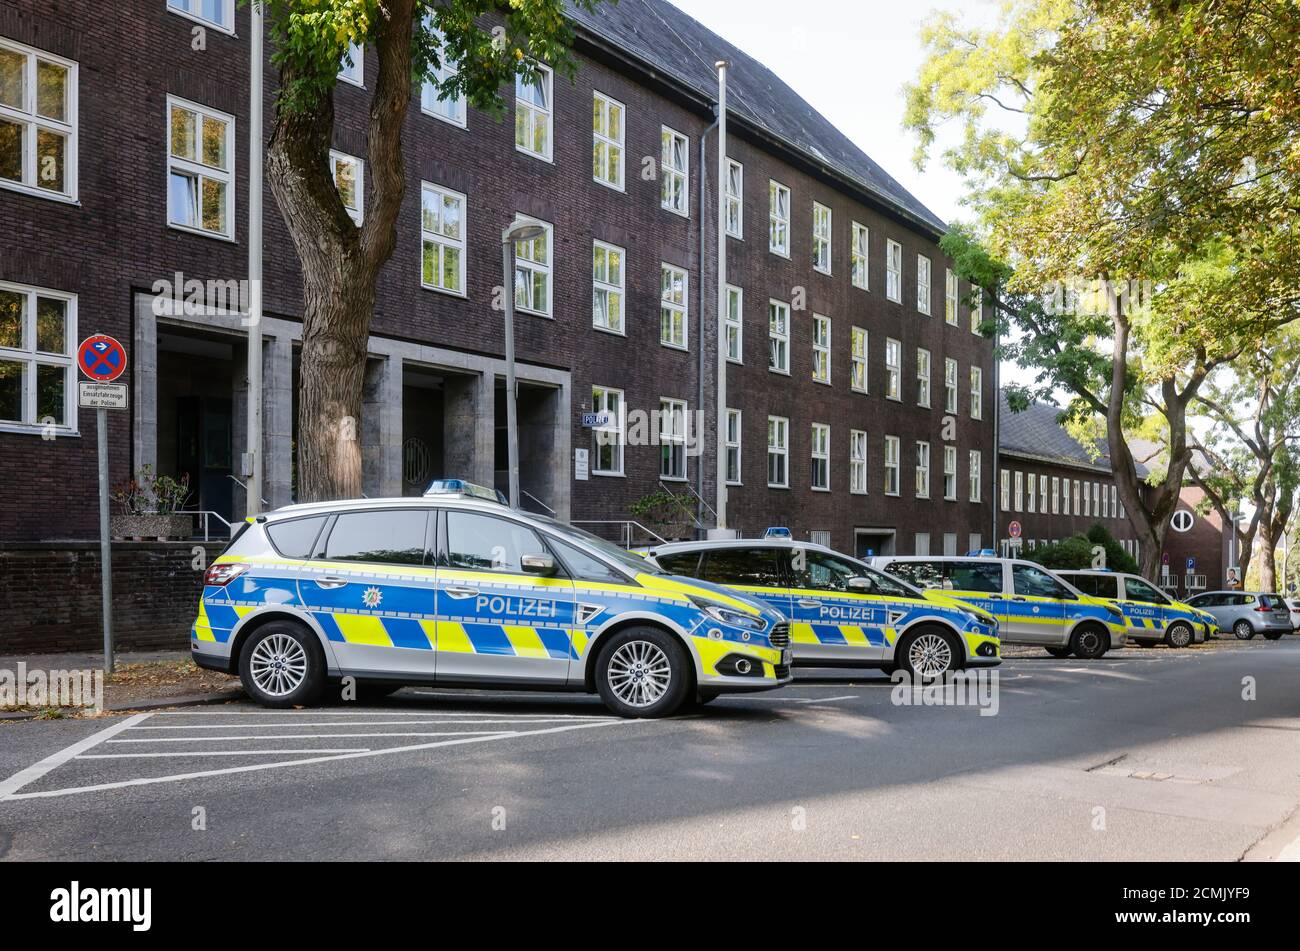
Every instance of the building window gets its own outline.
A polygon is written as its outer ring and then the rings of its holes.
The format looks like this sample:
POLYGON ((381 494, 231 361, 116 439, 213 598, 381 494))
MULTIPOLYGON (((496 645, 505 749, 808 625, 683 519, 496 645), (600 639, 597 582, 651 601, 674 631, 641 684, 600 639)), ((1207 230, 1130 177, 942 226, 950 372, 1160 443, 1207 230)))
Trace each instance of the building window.
POLYGON ((945 413, 956 414, 958 407, 958 386, 957 382, 958 370, 957 360, 950 358, 945 358, 944 382, 945 390, 945 413))
POLYGON ((0 185, 40 196, 76 200, 77 150, 78 64, 0 38, 0 185))
POLYGON ((1079 484, 1077 480, 1065 479, 1063 483, 1063 514, 1068 515, 1072 513, 1076 515, 1080 514, 1079 491, 1079 484))
POLYGON ((1060 477, 1052 477, 1051 482, 1051 514, 1060 514, 1060 477))
POLYGON ((459 72, 459 64, 448 55, 445 43, 439 35, 439 65, 423 83, 421 89, 421 110, 425 113, 447 123, 463 128, 467 126, 467 98, 464 94, 443 98, 442 86, 459 72))
POLYGON ((1101 487, 1100 483, 1093 483, 1093 491, 1092 500, 1094 517, 1104 517, 1104 511, 1101 506, 1101 497, 1100 493, 1101 487))
POLYGON ((789 374, 789 324, 790 312, 788 304, 774 300, 769 300, 769 371, 789 374))
POLYGON ((592 408, 594 413, 604 415, 606 420, 593 427, 593 475, 622 475, 624 470, 625 422, 625 403, 623 390, 593 385, 592 396, 592 408))
POLYGON ((231 116, 168 96, 168 137, 169 173, 168 202, 170 226, 203 234, 228 238, 233 237, 233 215, 234 183, 233 166, 235 119, 231 116))
POLYGON ((977 503, 982 502, 982 456, 979 451, 971 450, 969 454, 969 486, 970 490, 969 501, 977 503))
POLYGON ((1114 485, 1110 486, 1111 507, 1110 518, 1118 518, 1119 514, 1118 509, 1118 495, 1117 486, 1114 485))
POLYGON ((868 364, 867 360, 869 336, 867 330, 855 326, 851 330, 851 389, 865 394, 868 390, 868 364))
POLYGON ((623 307, 625 281, 623 265, 624 249, 598 241, 593 241, 593 326, 598 329, 620 334, 624 334, 623 307))
POLYGON ((743 289, 728 284, 727 291, 727 308, 725 320, 726 338, 726 352, 728 362, 743 364, 743 289))
POLYGON ((234 0, 167 0, 167 9, 188 17, 214 26, 226 32, 233 32, 234 0))
POLYGON ((982 336, 983 318, 984 295, 982 289, 978 288, 974 288, 976 302, 970 313, 970 327, 971 333, 982 336))
POLYGON ((811 489, 821 491, 830 491, 830 426, 813 422, 811 429, 811 489))
POLYGON ((931 312, 931 262, 929 258, 923 255, 918 255, 917 260, 918 271, 917 276, 917 311, 928 316, 931 312))
POLYGON ((915 493, 918 498, 928 498, 930 491, 930 443, 923 441, 917 441, 916 446, 915 493))
POLYGON ((725 475, 727 484, 741 484, 741 476, 742 414, 740 410, 728 409, 726 415, 726 438, 725 445, 726 451, 725 458, 726 470, 725 475))
POLYGON ((901 401, 901 343, 897 340, 887 337, 886 344, 885 360, 886 376, 886 390, 885 394, 888 399, 901 401))
POLYGON ((1175 512, 1171 520, 1171 527, 1176 531, 1180 533, 1185 533, 1191 530, 1195 521, 1193 513, 1186 509, 1181 509, 1175 512))
POLYGON ((1029 473, 1027 477, 1027 511, 1030 513, 1036 513, 1037 509, 1037 475, 1034 473, 1029 473))
POLYGON ((1000 472, 1000 506, 1002 511, 1007 512, 1011 510, 1011 492, 1010 471, 1003 468, 1000 472))
POLYGON ((521 74, 516 77, 515 137, 517 150, 549 162, 552 157, 552 126, 553 118, 552 101, 553 75, 551 69, 543 65, 533 63, 533 77, 527 78, 521 74))
POLYGON ((930 352, 922 347, 917 349, 917 405, 928 408, 931 404, 931 367, 930 352))
POLYGON ((422 186, 422 283, 424 287, 464 296, 466 268, 465 243, 465 196, 426 182, 422 186))
POLYGON ((552 263, 551 252, 553 227, 547 223, 544 233, 532 239, 516 242, 515 260, 515 300, 517 309, 547 317, 551 316, 552 263))
POLYGON ((815 270, 830 275, 832 268, 832 213, 830 208, 814 202, 813 213, 812 262, 815 270))
POLYGON ((869 275, 868 271, 869 253, 869 231, 867 227, 854 221, 852 225, 851 270, 851 282, 853 286, 865 290, 869 290, 869 275))
POLYGON ((727 162, 727 191, 725 228, 727 235, 739 239, 743 239, 743 183, 744 171, 741 163, 729 158, 727 162))
POLYGON ((1039 492, 1040 496, 1039 513, 1044 514, 1049 514, 1048 491, 1048 478, 1045 474, 1039 477, 1039 492))
POLYGON ((769 251, 786 257, 790 257, 790 204, 791 194, 789 188, 774 181, 769 181, 770 222, 769 251))
POLYGON ((788 432, 789 422, 788 418, 768 416, 768 448, 767 452, 768 464, 767 481, 770 488, 788 488, 788 432))
POLYGON ((688 276, 685 270, 664 263, 661 268, 661 344, 680 349, 687 349, 688 315, 687 311, 688 291, 688 276))
POLYGON ((957 448, 946 444, 943 448, 943 483, 944 499, 949 500, 957 500, 957 448))
POLYGON ((892 240, 887 240, 886 251, 886 295, 889 300, 901 304, 902 300, 902 248, 900 244, 892 240))
POLYGON ((624 189, 624 108, 621 103, 597 91, 593 95, 593 176, 595 181, 620 191, 624 189))
POLYGON ((349 41, 348 48, 341 62, 337 78, 355 86, 364 87, 364 47, 349 41))
POLYGON ((814 381, 826 384, 831 384, 831 322, 829 317, 813 314, 813 330, 812 377, 814 381))
POLYGON ((343 204, 349 215, 358 226, 362 225, 364 212, 364 163, 361 159, 331 149, 330 160, 335 184, 343 204))
POLYGON ((1015 512, 1022 512, 1024 508, 1023 503, 1023 473, 1020 471, 1015 471, 1013 476, 1014 480, 1014 489, 1013 506, 1015 512))
POLYGON ((0 429, 56 427, 74 429, 76 417, 76 392, 73 368, 73 355, 77 346, 76 296, 55 291, 0 282, 0 429))
POLYGON ((687 137, 664 125, 661 132, 661 207, 680 215, 685 216, 689 214, 689 141, 687 137))
POLYGON ((686 478, 687 420, 687 405, 685 401, 663 398, 660 401, 660 421, 659 434, 661 454, 660 476, 665 479, 682 480, 686 478))
POLYGON ((973 365, 970 369, 970 414, 972 419, 982 420, 982 368, 973 365))
POLYGON ((958 277, 951 269, 946 269, 945 306, 945 319, 946 323, 954 326, 958 326, 958 277))
POLYGON ((885 439, 884 456, 884 490, 886 495, 895 496, 900 495, 900 437, 887 435, 885 439))
POLYGON ((852 430, 850 434, 850 492, 854 494, 866 494, 868 490, 867 461, 867 432, 860 430, 852 430))

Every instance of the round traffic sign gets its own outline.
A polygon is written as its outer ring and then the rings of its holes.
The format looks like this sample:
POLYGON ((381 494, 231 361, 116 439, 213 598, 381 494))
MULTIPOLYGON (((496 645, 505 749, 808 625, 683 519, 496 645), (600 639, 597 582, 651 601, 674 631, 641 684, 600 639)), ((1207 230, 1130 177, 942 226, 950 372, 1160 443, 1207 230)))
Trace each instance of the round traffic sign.
POLYGON ((78 365, 84 375, 97 382, 106 383, 115 380, 125 371, 127 364, 127 354, 122 344, 112 337, 97 333, 83 341, 78 348, 78 365))
POLYGON ((1022 533, 1022 527, 1020 522, 1014 520, 1009 523, 1008 530, 1009 536, 1014 539, 1020 538, 1022 533))

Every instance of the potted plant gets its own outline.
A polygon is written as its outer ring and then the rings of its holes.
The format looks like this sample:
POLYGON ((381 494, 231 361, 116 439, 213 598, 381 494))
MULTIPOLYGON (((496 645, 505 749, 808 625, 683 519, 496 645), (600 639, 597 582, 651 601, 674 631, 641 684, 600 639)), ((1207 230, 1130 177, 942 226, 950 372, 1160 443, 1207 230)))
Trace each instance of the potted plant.
POLYGON ((113 538, 141 540, 153 537, 159 540, 190 537, 193 528, 191 516, 181 513, 190 492, 189 475, 184 473, 179 481, 167 475, 154 474, 151 466, 146 464, 140 469, 135 478, 114 488, 111 497, 121 511, 109 519, 113 538))

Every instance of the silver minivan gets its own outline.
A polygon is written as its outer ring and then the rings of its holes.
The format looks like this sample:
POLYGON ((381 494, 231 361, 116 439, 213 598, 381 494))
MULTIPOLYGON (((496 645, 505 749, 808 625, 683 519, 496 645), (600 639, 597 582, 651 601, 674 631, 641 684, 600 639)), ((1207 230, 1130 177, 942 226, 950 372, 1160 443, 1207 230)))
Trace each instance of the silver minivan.
POLYGON ((1191 606, 1205 611, 1215 616, 1221 630, 1231 630, 1235 637, 1242 640, 1249 640, 1259 634, 1270 640, 1278 639, 1293 629, 1289 610, 1281 595, 1264 592, 1214 591, 1199 594, 1186 602, 1191 606))

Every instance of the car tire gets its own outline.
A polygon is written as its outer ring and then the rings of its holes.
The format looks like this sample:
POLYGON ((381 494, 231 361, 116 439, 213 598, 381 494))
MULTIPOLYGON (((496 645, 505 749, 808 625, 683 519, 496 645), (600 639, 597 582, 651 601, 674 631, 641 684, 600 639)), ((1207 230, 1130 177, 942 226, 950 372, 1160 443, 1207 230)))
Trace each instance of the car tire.
POLYGON ((1094 624, 1083 624, 1073 632, 1070 643, 1070 651, 1077 658, 1087 660, 1100 659, 1108 650, 1110 645, 1108 636, 1102 628, 1094 624))
POLYGON ((616 632, 603 646, 596 660, 595 682, 599 695, 613 713, 626 718, 660 718, 670 716, 680 708, 694 689, 691 657, 676 637, 659 628, 640 626, 616 632))
POLYGON ((1181 623, 1174 623, 1168 630, 1165 641, 1172 648, 1184 648, 1190 646, 1194 639, 1194 632, 1188 625, 1181 623))
POLYGON ((960 644, 947 630, 934 626, 927 626, 908 631, 895 647, 896 666, 906 671, 913 682, 933 681, 949 673, 962 668, 964 659, 960 644))
POLYGON ((1235 637, 1240 640, 1251 640, 1256 636, 1256 632, 1248 620, 1242 619, 1234 623, 1232 630, 1235 637))
POLYGON ((1281 638, 1285 632, 1279 631, 1268 631, 1263 635, 1266 640, 1275 641, 1281 639, 1281 638))
POLYGON ((240 678, 244 689, 253 700, 263 706, 279 709, 313 704, 319 699, 325 686, 325 666, 323 653, 315 634, 309 629, 293 621, 272 621, 257 629, 241 647, 239 662, 240 678))
POLYGON ((1063 659, 1069 657, 1072 651, 1071 647, 1068 646, 1064 647, 1046 647, 1045 649, 1053 658, 1063 659))

